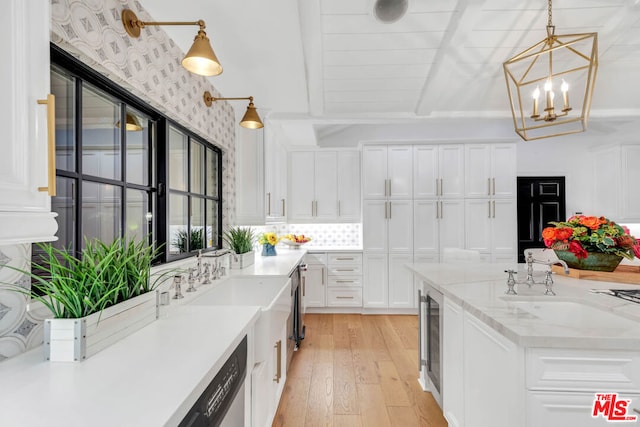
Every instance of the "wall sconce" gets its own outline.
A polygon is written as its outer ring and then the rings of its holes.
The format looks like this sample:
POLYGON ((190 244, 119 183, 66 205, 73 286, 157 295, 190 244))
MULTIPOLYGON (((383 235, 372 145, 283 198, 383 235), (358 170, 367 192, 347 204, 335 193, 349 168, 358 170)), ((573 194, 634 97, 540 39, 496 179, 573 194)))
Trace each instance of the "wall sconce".
POLYGON ((240 126, 251 129, 256 129, 263 128, 263 124, 259 116, 253 103, 253 97, 243 97, 221 98, 217 98, 213 97, 209 91, 205 91, 203 95, 204 102, 207 107, 211 106, 213 102, 220 100, 249 100, 249 104, 247 110, 245 114, 240 122, 240 126))
MULTIPOLYGON (((126 120, 125 129, 128 131, 140 131, 143 129, 137 117, 133 114, 127 111, 126 116, 126 120)), ((120 121, 118 120, 115 125, 118 128, 120 128, 120 121)))
POLYGON ((205 32, 205 23, 201 20, 193 22, 146 22, 140 21, 132 10, 128 9, 123 9, 121 16, 121 20, 126 31, 131 37, 138 38, 143 27, 150 25, 199 25, 200 29, 195 37, 193 44, 182 61, 182 66, 189 71, 196 74, 206 76, 213 76, 221 74, 223 70, 211 46, 210 41, 205 32))

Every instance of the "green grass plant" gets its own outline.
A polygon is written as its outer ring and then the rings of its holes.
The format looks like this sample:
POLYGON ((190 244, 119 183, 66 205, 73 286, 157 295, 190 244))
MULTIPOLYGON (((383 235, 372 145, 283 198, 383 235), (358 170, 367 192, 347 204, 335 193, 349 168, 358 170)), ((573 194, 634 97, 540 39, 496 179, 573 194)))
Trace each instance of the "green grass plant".
POLYGON ((228 244, 231 250, 232 250, 237 254, 241 254, 249 252, 253 249, 253 245, 255 240, 255 235, 253 229, 250 227, 235 227, 231 226, 223 235, 223 238, 228 244))

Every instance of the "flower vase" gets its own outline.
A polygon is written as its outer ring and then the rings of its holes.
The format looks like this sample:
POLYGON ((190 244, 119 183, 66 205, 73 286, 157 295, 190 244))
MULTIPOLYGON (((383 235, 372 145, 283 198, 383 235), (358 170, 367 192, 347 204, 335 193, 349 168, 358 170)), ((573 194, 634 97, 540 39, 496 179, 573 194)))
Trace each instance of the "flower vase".
POLYGON ((613 254, 596 252, 588 252, 588 256, 585 258, 578 258, 571 252, 567 250, 554 250, 554 251, 559 259, 567 263, 568 267, 576 269, 584 270, 597 271, 612 272, 617 268, 623 257, 613 254))
POLYGON ((264 244, 263 245, 262 254, 260 255, 265 256, 276 256, 277 254, 275 246, 267 243, 264 244))

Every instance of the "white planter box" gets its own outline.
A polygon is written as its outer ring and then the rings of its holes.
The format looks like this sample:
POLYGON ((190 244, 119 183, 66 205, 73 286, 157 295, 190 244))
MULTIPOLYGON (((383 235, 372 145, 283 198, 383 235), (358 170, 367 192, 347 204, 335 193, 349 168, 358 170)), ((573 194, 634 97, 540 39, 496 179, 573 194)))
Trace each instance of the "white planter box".
POLYGON ((44 345, 45 359, 51 361, 82 361, 94 354, 154 321, 158 318, 158 291, 155 290, 109 307, 102 311, 79 319, 46 319, 44 325, 44 345))
POLYGON ((238 255, 238 254, 233 253, 229 256, 231 256, 230 269, 242 269, 253 264, 254 265, 255 253, 252 249, 252 251, 238 255))

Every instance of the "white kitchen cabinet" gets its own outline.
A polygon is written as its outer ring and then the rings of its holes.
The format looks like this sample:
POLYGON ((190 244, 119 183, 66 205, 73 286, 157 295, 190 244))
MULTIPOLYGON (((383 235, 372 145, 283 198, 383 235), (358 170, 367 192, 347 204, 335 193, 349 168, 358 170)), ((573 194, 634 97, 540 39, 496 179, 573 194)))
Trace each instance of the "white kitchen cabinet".
POLYGON ((637 195, 637 188, 636 184, 640 178, 640 145, 616 145, 596 150, 592 153, 593 159, 593 185, 594 189, 593 206, 593 211, 618 222, 636 223, 640 221, 640 200, 637 195))
POLYGON ((413 162, 412 145, 373 145, 362 147, 362 166, 363 198, 368 199, 411 199, 413 190, 413 162))
POLYGON ((289 168, 290 174, 289 193, 290 197, 289 220, 297 222, 328 222, 343 221, 347 222, 360 220, 360 168, 359 153, 355 151, 335 151, 321 150, 319 151, 294 151, 289 154, 289 168))
POLYGON ((482 255, 495 256, 509 256, 514 259, 517 254, 517 208, 516 201, 511 199, 466 199, 465 204, 465 248, 480 251, 482 255))
POLYGON ((388 201, 378 200, 364 200, 363 205, 363 244, 364 250, 368 252, 403 253, 413 251, 413 203, 409 200, 392 200, 388 201))
POLYGON ((50 191, 55 187, 55 127, 54 100, 50 96, 50 62, 49 58, 50 2, 46 0, 23 1, 19 0, 9 0, 3 3, 3 12, 0 21, 0 50, 5 53, 5 59, 0 66, 0 85, 3 94, 0 109, 4 139, 0 161, 0 245, 48 241, 56 240, 57 223, 51 209, 50 191))
POLYGON ((336 252, 329 254, 328 259, 327 302, 327 307, 362 307, 362 253, 345 252, 345 253, 336 252))
POLYGON ((367 253, 365 252, 363 256, 363 287, 362 291, 363 297, 363 307, 368 308, 387 308, 389 303, 388 280, 388 255, 385 253, 367 253))
POLYGON ((265 199, 265 180, 264 133, 263 129, 256 130, 239 127, 237 131, 238 139, 236 146, 236 220, 238 224, 253 225, 260 225, 265 223, 266 210, 265 199))
POLYGON ((465 425, 464 390, 465 390, 463 364, 464 344, 464 313, 462 308, 445 297, 442 309, 443 323, 442 370, 442 406, 443 414, 450 427, 461 427, 465 425))
POLYGON ((409 253, 405 254, 399 253, 391 253, 388 255, 389 269, 388 290, 389 308, 416 308, 416 303, 414 293, 414 282, 412 273, 404 265, 413 262, 413 255, 409 253))
POLYGON ((337 172, 338 194, 337 199, 338 207, 337 218, 339 221, 352 222, 359 222, 361 219, 361 172, 360 151, 352 150, 354 151, 337 151, 338 160, 337 172))
POLYGON ((307 265, 307 270, 302 273, 303 305, 307 308, 321 308, 326 307, 327 257, 327 253, 314 253, 305 255, 305 262, 307 265))
POLYGON ((265 136, 264 145, 264 212, 266 223, 283 222, 286 220, 287 204, 287 152, 285 147, 267 131, 265 136))
POLYGON ((463 200, 451 199, 442 199, 438 200, 414 200, 413 237, 415 254, 440 256, 445 248, 464 248, 465 242, 465 227, 464 223, 465 213, 465 204, 463 200))
POLYGON ((413 147, 413 160, 414 180, 413 199, 450 198, 464 198, 465 173, 464 166, 464 144, 443 144, 441 145, 417 145, 413 147))
POLYGON ((470 198, 514 198, 516 194, 516 182, 517 178, 516 167, 516 145, 511 143, 498 143, 494 144, 469 144, 465 146, 465 197, 470 198))

